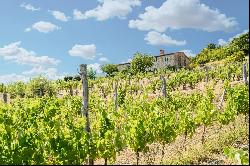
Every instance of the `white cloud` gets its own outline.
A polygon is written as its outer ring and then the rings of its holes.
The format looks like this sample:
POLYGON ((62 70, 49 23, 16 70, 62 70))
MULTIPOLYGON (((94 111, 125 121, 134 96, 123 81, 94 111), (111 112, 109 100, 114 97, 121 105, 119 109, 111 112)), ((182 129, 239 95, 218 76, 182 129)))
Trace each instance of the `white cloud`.
POLYGON ((235 29, 238 24, 234 17, 227 17, 226 15, 221 13, 218 9, 212 9, 208 6, 202 3, 198 0, 167 0, 158 8, 152 7, 154 6, 149 6, 145 8, 145 13, 139 15, 139 19, 129 21, 129 28, 136 28, 140 30, 155 30, 160 32, 164 32, 167 28, 174 29, 191 28, 195 29, 199 29, 210 32, 217 31, 231 31, 235 29))
POLYGON ((35 67, 33 68, 29 71, 25 71, 21 74, 11 73, 13 74, 0 75, 0 83, 4 83, 7 84, 9 83, 18 81, 27 82, 32 78, 38 76, 36 75, 41 75, 45 77, 50 80, 64 79, 65 73, 61 74, 58 74, 58 72, 56 68, 46 68, 39 66, 41 67, 35 67))
POLYGON ((48 12, 52 12, 51 13, 54 17, 56 19, 61 21, 66 22, 71 18, 67 16, 62 12, 58 11, 50 11, 48 12))
POLYGON ((49 22, 41 21, 35 23, 31 26, 33 27, 26 28, 25 31, 26 32, 28 32, 32 30, 33 29, 34 29, 40 32, 47 33, 52 32, 52 31, 61 29, 62 28, 58 26, 49 22))
POLYGON ((19 64, 23 64, 32 66, 36 66, 45 65, 43 66, 52 65, 56 65, 61 61, 47 56, 36 56, 36 53, 32 51, 29 51, 21 47, 20 46, 21 42, 19 40, 18 42, 14 42, 9 44, 2 47, 0 47, 0 57, 3 57, 4 60, 14 62, 19 64))
POLYGON ((95 63, 87 65, 87 68, 91 68, 96 71, 97 74, 101 74, 102 72, 101 68, 101 64, 97 63, 95 63))
POLYGON ((12 74, 0 75, 0 83, 2 83, 7 84, 7 83, 19 81, 26 82, 29 80, 29 77, 22 75, 20 75, 13 73, 12 74))
POLYGON ((219 39, 218 41, 218 45, 223 46, 227 44, 227 43, 228 42, 223 39, 219 39))
POLYGON ((163 45, 167 46, 170 45, 181 46, 186 44, 186 41, 185 40, 181 41, 178 41, 171 38, 171 37, 164 34, 162 34, 158 32, 154 31, 150 31, 145 37, 144 40, 148 41, 147 42, 147 44, 154 45, 163 45))
POLYGON ((108 58, 104 57, 102 57, 98 59, 100 60, 98 61, 105 62, 109 62, 108 58))
POLYGON ((42 75, 51 80, 54 80, 63 78, 63 76, 58 74, 58 70, 57 69, 52 67, 51 69, 51 67, 49 68, 41 66, 37 66, 35 67, 34 67, 30 70, 22 72, 23 75, 31 77, 32 76, 38 75, 42 75))
POLYGON ((241 36, 241 35, 246 33, 249 32, 249 29, 245 29, 247 30, 244 30, 240 33, 239 33, 228 39, 228 41, 227 41, 223 39, 218 39, 218 45, 224 46, 225 45, 232 41, 233 39, 238 37, 241 36))
POLYGON ((72 56, 76 56, 81 57, 85 59, 89 59, 91 60, 95 58, 96 54, 96 46, 94 44, 86 45, 79 45, 77 44, 73 46, 71 50, 68 51, 68 53, 72 56))
POLYGON ((30 4, 23 3, 19 6, 26 9, 27 10, 36 11, 40 10, 40 8, 36 8, 30 4))
POLYGON ((48 78, 49 79, 58 79, 64 77, 60 75, 59 75, 57 70, 54 66, 59 65, 57 64, 61 61, 47 56, 37 56, 35 52, 31 51, 29 51, 21 47, 20 46, 21 42, 20 41, 18 42, 14 42, 9 44, 2 47, 0 47, 0 58, 2 57, 4 60, 12 62, 19 64, 31 66, 31 70, 22 72, 22 74, 18 74, 14 73, 6 75, 0 75, 0 82, 7 83, 17 81, 27 81, 32 77, 36 76, 37 75, 42 75, 48 78))
POLYGON ((101 4, 99 5, 95 8, 91 10, 89 10, 84 13, 76 9, 73 11, 74 19, 78 20, 83 19, 91 18, 95 18, 99 21, 105 20, 116 17, 122 19, 126 18, 127 15, 132 12, 132 7, 139 6, 141 5, 141 1, 139 0, 103 0, 98 2, 101 4))
POLYGON ((75 20, 79 20, 86 19, 85 15, 83 15, 85 14, 80 11, 76 9, 74 9, 73 12, 73 17, 75 20))
POLYGON ((27 28, 26 27, 25 32, 28 32, 32 30, 31 28, 27 28))
POLYGON ((132 60, 132 58, 130 58, 126 61, 122 61, 121 63, 123 64, 124 63, 130 63, 132 60))
POLYGON ((195 57, 196 56, 195 52, 194 54, 192 50, 182 50, 179 52, 183 52, 188 56, 195 57))

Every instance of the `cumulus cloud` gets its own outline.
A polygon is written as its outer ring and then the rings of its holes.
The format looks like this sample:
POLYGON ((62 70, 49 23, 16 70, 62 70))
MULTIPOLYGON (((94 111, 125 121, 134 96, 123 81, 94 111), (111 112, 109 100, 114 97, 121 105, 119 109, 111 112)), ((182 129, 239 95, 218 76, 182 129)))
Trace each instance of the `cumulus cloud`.
POLYGON ((99 21, 101 21, 116 17, 122 19, 126 18, 127 15, 132 12, 132 7, 139 6, 141 5, 141 1, 139 0, 103 0, 98 2, 101 3, 95 8, 91 10, 89 10, 84 13, 76 9, 73 11, 73 15, 75 20, 79 20, 83 19, 94 18, 99 21))
POLYGON ((7 83, 17 81, 27 81, 32 77, 36 75, 42 75, 48 78, 49 79, 55 79, 62 78, 62 75, 59 75, 57 69, 54 67, 57 66, 60 62, 61 61, 47 56, 37 56, 35 52, 33 51, 29 51, 21 47, 20 48, 21 43, 19 40, 18 42, 14 42, 9 44, 2 47, 0 47, 0 58, 2 58, 6 61, 13 62, 19 64, 31 66, 31 70, 25 71, 20 74, 12 73, 13 74, 4 75, 0 75, 0 82, 7 83))
POLYGON ((18 81, 27 82, 32 78, 38 76, 36 75, 41 75, 45 77, 50 80, 52 80, 63 79, 65 74, 59 74, 56 68, 49 68, 38 66, 40 67, 35 67, 30 70, 22 72, 22 74, 17 74, 15 73, 3 75, 0 75, 0 83, 4 83, 7 84, 9 83, 18 81))
POLYGON ((33 11, 37 11, 41 9, 40 8, 36 8, 30 4, 23 3, 19 6, 26 9, 27 10, 33 11))
POLYGON ((5 84, 18 81, 27 82, 29 79, 29 77, 22 75, 17 74, 15 73, 11 73, 13 74, 0 75, 0 83, 4 83, 5 84))
POLYGON ((50 11, 49 9, 49 12, 53 15, 55 19, 65 22, 66 22, 71 18, 67 16, 62 12, 60 11, 50 11))
POLYGON ((129 22, 129 27, 147 31, 151 30, 155 30, 159 32, 163 32, 167 29, 177 29, 188 28, 199 29, 205 31, 211 32, 216 31, 230 31, 235 30, 238 24, 234 17, 228 17, 217 9, 212 9, 208 6, 202 3, 198 0, 167 0, 158 8, 151 6, 146 7, 144 13, 139 15, 139 19, 131 20, 129 22))
POLYGON ((0 57, 3 57, 4 60, 14 62, 19 64, 23 64, 33 66, 46 65, 44 66, 52 65, 56 65, 61 61, 47 56, 37 56, 35 52, 31 51, 29 51, 21 47, 20 48, 21 41, 17 41, 19 42, 14 42, 9 44, 2 47, 0 47, 0 57))
POLYGON ((97 74, 102 74, 101 66, 102 65, 98 63, 95 63, 87 65, 87 68, 91 68, 95 71, 96 71, 97 74))
POLYGON ((58 26, 49 22, 42 21, 38 21, 40 22, 37 22, 32 25, 32 27, 27 28, 26 27, 25 32, 28 32, 32 30, 33 29, 37 30, 38 31, 43 33, 47 33, 52 32, 52 31, 61 29, 62 28, 58 26))
POLYGON ((171 37, 164 34, 162 34, 158 32, 154 31, 151 31, 147 34, 146 34, 145 38, 143 39, 147 41, 147 44, 154 45, 163 45, 168 46, 170 45, 181 46, 186 44, 186 41, 185 40, 181 41, 176 40, 171 38, 171 37))
POLYGON ((123 64, 124 63, 130 63, 132 60, 132 58, 130 58, 125 61, 120 62, 123 64))
POLYGON ((108 58, 104 57, 102 57, 98 59, 100 60, 98 61, 105 62, 109 62, 108 58))
POLYGON ((191 50, 182 50, 179 52, 184 52, 187 56, 191 56, 192 57, 196 56, 196 53, 192 53, 194 52, 191 50))
POLYGON ((35 67, 34 67, 30 70, 22 72, 22 76, 23 75, 27 77, 38 75, 42 75, 49 79, 54 80, 58 79, 62 79, 63 77, 63 75, 59 75, 58 72, 57 68, 51 67, 37 66, 35 67))
POLYGON ((228 42, 223 39, 219 39, 218 41, 218 45, 223 46, 227 44, 227 43, 228 42))
POLYGON ((233 40, 235 38, 239 37, 239 36, 248 32, 249 32, 249 29, 245 29, 247 30, 244 30, 240 33, 239 33, 228 39, 228 41, 227 41, 223 39, 218 39, 218 45, 223 46, 227 44, 233 40))
POLYGON ((96 54, 96 46, 94 44, 86 45, 79 45, 77 44, 75 45, 68 51, 69 55, 79 57, 86 59, 90 59, 91 60, 95 58, 96 54))

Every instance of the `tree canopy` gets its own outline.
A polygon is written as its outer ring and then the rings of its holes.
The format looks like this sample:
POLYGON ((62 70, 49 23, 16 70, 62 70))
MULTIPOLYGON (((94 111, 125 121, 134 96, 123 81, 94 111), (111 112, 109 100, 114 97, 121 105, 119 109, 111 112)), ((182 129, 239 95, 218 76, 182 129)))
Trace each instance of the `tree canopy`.
POLYGON ((131 71, 133 74, 142 73, 146 72, 149 68, 153 66, 154 62, 154 58, 151 56, 147 54, 142 54, 138 52, 134 55, 134 56, 131 62, 131 71))
POLYGON ((198 64, 202 64, 214 61, 225 59, 228 61, 241 61, 243 60, 245 56, 249 55, 249 32, 248 32, 244 34, 243 34, 238 37, 236 37, 224 46, 216 46, 215 44, 211 43, 205 48, 195 57, 192 60, 191 66, 194 66, 198 64))
POLYGON ((113 64, 106 64, 102 66, 101 69, 104 73, 106 73, 108 77, 113 77, 114 76, 117 71, 118 73, 118 70, 117 65, 113 64))

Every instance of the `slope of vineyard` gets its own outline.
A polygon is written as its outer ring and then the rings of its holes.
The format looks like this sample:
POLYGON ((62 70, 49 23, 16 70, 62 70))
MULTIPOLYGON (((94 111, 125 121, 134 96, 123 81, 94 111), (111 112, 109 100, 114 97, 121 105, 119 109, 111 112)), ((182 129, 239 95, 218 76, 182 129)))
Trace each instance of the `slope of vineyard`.
MULTIPOLYGON (((248 117, 247 112, 249 105, 248 87, 243 84, 238 84, 232 87, 227 80, 224 86, 227 90, 227 94, 223 108, 219 108, 214 102, 215 98, 213 87, 207 87, 204 94, 198 92, 194 92, 185 95, 182 93, 168 93, 167 99, 161 98, 148 99, 148 93, 144 93, 142 97, 135 100, 133 96, 127 96, 126 100, 120 101, 118 110, 114 110, 114 103, 111 98, 105 99, 100 97, 98 93, 92 94, 90 99, 92 142, 87 142, 89 135, 84 132, 85 119, 78 114, 81 107, 81 97, 67 96, 60 99, 54 97, 50 97, 23 99, 16 98, 9 104, 1 104, 0 109, 1 132, 0 139, 0 143, 1 163, 24 164, 83 164, 88 154, 96 160, 106 158, 111 163, 116 161, 119 163, 119 153, 125 151, 127 157, 126 150, 130 151, 136 158, 137 162, 141 162, 143 152, 147 152, 152 144, 157 143, 160 152, 164 149, 172 144, 179 145, 178 139, 184 136, 187 140, 191 138, 195 138, 195 133, 199 139, 201 128, 208 128, 216 124, 222 126, 226 126, 231 122, 235 122, 235 118, 239 116, 248 117)), ((164 153, 162 153, 161 162, 169 162, 164 153)), ((127 161, 131 164, 135 162, 129 156, 127 161)), ((205 132, 202 131, 202 139, 205 132)), ((207 140, 208 136, 203 137, 207 140)), ((179 148, 176 145, 174 149, 179 148)))
MULTIPOLYGON (((158 165, 162 164, 167 165, 173 164, 174 165, 222 165, 233 165, 238 163, 231 159, 230 159, 224 155, 223 151, 225 147, 232 146, 241 149, 245 151, 249 151, 249 127, 241 120, 245 118, 239 115, 234 123, 233 121, 228 125, 221 127, 217 124, 213 125, 207 129, 206 136, 207 136, 206 141, 204 145, 201 144, 202 131, 202 127, 200 127, 191 139, 187 139, 185 144, 186 150, 183 149, 184 136, 178 136, 175 142, 168 145, 164 150, 165 156, 161 162, 161 148, 160 144, 155 143, 149 146, 150 150, 146 153, 142 153, 140 159, 140 164, 149 165, 158 165)), ((126 149, 118 154, 115 164, 120 165, 136 164, 136 160, 134 152, 129 149, 126 149)), ((96 160, 96 163, 101 165, 104 163, 103 159, 96 160)))
POLYGON ((210 50, 205 48, 193 61, 197 63, 206 63, 191 69, 181 69, 174 71, 168 69, 160 70, 155 73, 147 72, 134 75, 125 75, 121 73, 113 77, 101 77, 94 80, 88 79, 89 102, 88 111, 83 109, 83 85, 81 81, 73 80, 66 81, 62 80, 51 81, 41 77, 33 79, 26 83, 18 82, 0 86, 0 98, 4 100, 0 102, 0 164, 85 164, 89 158, 94 160, 96 164, 220 164, 248 164, 249 126, 249 71, 248 56, 244 56, 244 52, 229 54, 232 50, 223 47, 210 50), (225 55, 218 55, 212 60, 214 53, 225 50, 225 55), (86 125, 89 121, 91 133, 86 125))

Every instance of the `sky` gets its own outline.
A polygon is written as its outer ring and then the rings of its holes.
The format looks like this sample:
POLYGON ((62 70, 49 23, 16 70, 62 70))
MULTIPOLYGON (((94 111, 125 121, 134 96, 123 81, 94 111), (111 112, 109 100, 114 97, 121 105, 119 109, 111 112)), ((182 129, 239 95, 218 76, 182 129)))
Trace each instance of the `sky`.
POLYGON ((79 64, 86 64, 96 70, 99 75, 101 73, 100 66, 109 63, 117 64, 130 61, 133 55, 137 52, 153 55, 159 55, 159 50, 164 49, 166 53, 182 51, 189 56, 194 56, 210 43, 214 43, 220 45, 224 45, 234 37, 249 30, 249 0, 132 0, 44 0, 40 1, 34 0, 1 0, 0 11, 0 83, 8 83, 14 81, 27 81, 31 78, 38 75, 43 75, 50 79, 55 79, 62 78, 66 75, 76 75, 79 64))

